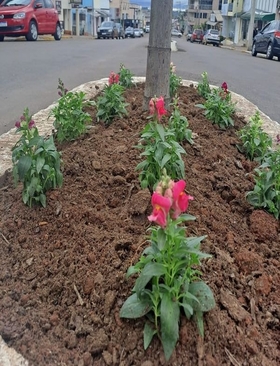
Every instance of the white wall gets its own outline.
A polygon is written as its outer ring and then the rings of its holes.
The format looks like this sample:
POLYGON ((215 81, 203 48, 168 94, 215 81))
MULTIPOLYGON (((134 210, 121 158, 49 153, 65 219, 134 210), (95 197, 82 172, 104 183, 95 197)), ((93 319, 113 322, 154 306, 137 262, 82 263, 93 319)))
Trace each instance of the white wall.
MULTIPOLYGON (((256 9, 262 10, 267 12, 271 12, 274 13, 276 8, 277 0, 256 0, 256 9)), ((251 5, 251 0, 244 0, 243 11, 248 12, 246 11, 250 11, 251 5)))

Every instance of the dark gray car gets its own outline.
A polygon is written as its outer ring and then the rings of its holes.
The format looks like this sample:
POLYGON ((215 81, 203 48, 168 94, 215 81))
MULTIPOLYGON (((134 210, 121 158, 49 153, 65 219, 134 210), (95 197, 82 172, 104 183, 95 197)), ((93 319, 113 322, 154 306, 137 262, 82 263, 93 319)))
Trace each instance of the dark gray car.
POLYGON ((256 56, 257 53, 266 54, 266 59, 271 59, 275 56, 278 57, 278 61, 280 61, 280 20, 274 20, 266 24, 264 28, 258 32, 255 36, 253 40, 252 51, 252 56, 256 56))
POLYGON ((105 21, 101 23, 100 27, 98 27, 97 34, 97 38, 99 39, 104 38, 102 39, 108 38, 106 39, 112 38, 110 39, 118 38, 118 30, 116 26, 116 23, 112 21, 105 21))

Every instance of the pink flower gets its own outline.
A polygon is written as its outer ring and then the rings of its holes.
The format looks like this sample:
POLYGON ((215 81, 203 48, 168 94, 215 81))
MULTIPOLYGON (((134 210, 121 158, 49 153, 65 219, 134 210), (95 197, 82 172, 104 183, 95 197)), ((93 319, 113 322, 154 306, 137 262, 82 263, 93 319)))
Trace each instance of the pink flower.
POLYGON ((189 200, 193 200, 193 196, 187 195, 184 191, 186 184, 187 183, 183 180, 179 180, 181 181, 176 182, 173 187, 173 202, 172 207, 173 211, 172 218, 175 219, 183 212, 185 212, 188 208, 189 200))
POLYGON ((149 103, 149 109, 150 115, 154 115, 155 111, 155 107, 154 98, 152 98, 149 103))
POLYGON ((20 121, 16 121, 15 126, 16 128, 20 128, 21 126, 21 122, 20 121))
POLYGON ((167 114, 167 112, 164 107, 164 99, 161 95, 161 97, 157 99, 155 103, 158 117, 159 122, 162 116, 167 114))
POLYGON ((162 96, 159 98, 152 98, 149 103, 149 109, 150 115, 155 115, 155 113, 158 120, 159 121, 160 121, 162 116, 166 114, 167 114, 167 112, 164 107, 164 99, 162 96))
POLYGON ((111 72, 109 76, 109 85, 116 84, 119 82, 119 77, 121 77, 117 74, 113 72, 111 72))
POLYGON ((280 144, 280 134, 277 134, 276 139, 276 144, 280 144))
POLYGON ((23 114, 20 118, 21 123, 23 121, 25 121, 25 116, 23 114))
POLYGON ((153 221, 155 222, 163 228, 166 226, 167 222, 167 216, 172 204, 172 201, 168 198, 162 196, 156 192, 154 192, 152 196, 152 198, 151 202, 153 207, 153 211, 151 215, 149 217, 148 215, 148 220, 152 222, 153 221))

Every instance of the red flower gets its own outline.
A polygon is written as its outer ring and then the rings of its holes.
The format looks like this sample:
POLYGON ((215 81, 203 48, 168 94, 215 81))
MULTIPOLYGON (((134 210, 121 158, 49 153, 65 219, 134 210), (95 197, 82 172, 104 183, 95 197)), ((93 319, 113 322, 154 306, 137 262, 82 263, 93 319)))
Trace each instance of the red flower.
POLYGON ((149 107, 150 115, 155 115, 159 122, 160 121, 162 116, 166 114, 167 112, 164 107, 164 99, 162 96, 159 98, 152 98, 149 103, 149 107))
POLYGON ((155 103, 158 117, 159 122, 162 116, 167 114, 167 112, 164 107, 164 98, 161 96, 160 98, 156 99, 155 103))
POLYGON ((35 123, 34 120, 31 120, 28 125, 28 128, 31 129, 34 127, 35 127, 35 123))
POLYGON ((173 202, 172 207, 173 211, 172 218, 176 219, 181 213, 186 211, 188 208, 189 200, 193 200, 193 196, 187 195, 184 191, 186 184, 187 183, 183 180, 179 180, 181 181, 176 182, 173 187, 173 202))
POLYGON ((117 74, 113 72, 111 72, 109 76, 109 85, 116 84, 119 82, 119 76, 120 78, 119 74, 117 74))
POLYGON ((171 207, 172 203, 170 199, 162 196, 156 192, 154 192, 152 196, 152 200, 151 202, 153 207, 153 211, 151 215, 149 217, 148 215, 148 220, 152 222, 153 221, 155 222, 163 228, 166 226, 167 222, 167 215, 171 207))
POLYGON ((221 88, 225 91, 223 92, 228 93, 228 87, 226 82, 223 82, 221 86, 221 88))
POLYGON ((21 126, 21 122, 20 121, 16 121, 15 126, 16 128, 20 128, 21 126))

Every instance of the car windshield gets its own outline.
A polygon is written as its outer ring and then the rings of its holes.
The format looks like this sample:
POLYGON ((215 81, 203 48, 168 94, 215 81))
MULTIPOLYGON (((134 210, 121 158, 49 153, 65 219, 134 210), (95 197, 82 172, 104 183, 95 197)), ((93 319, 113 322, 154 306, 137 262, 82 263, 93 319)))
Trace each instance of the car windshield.
POLYGON ((6 0, 0 5, 3 6, 22 6, 29 5, 31 1, 32 0, 6 0))
POLYGON ((113 27, 113 24, 110 22, 104 22, 100 25, 103 27, 113 27))
POLYGON ((210 30, 210 33, 213 34, 219 34, 219 31, 217 30, 210 30))

